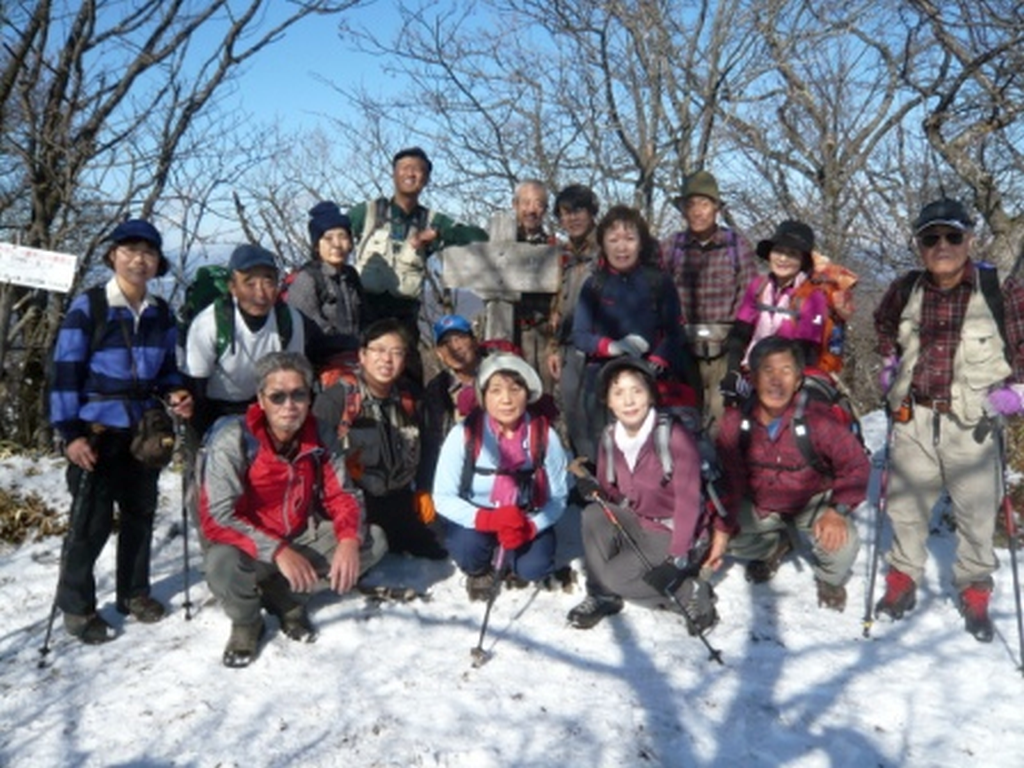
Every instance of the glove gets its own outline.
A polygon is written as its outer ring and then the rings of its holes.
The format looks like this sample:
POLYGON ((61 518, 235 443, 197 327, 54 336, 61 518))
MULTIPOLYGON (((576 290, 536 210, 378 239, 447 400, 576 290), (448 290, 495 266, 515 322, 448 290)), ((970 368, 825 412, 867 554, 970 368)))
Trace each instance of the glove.
POLYGON ((752 389, 750 384, 740 371, 733 370, 727 373, 720 384, 719 389, 725 402, 730 404, 734 404, 746 399, 751 393, 752 389))
POLYGON ((879 386, 883 394, 887 394, 892 386, 896 374, 899 367, 899 358, 895 355, 889 355, 883 360, 883 364, 879 374, 879 386))
POLYGON ((602 496, 602 490, 599 482, 592 475, 588 474, 581 477, 577 477, 576 482, 576 487, 580 495, 588 501, 593 500, 595 496, 602 496))
POLYGON ((422 490, 417 490, 414 495, 414 507, 420 520, 425 524, 428 525, 436 519, 436 509, 431 495, 428 491, 422 490))
POLYGON ((995 389, 988 394, 988 409, 997 414, 1004 416, 1009 416, 1017 414, 1024 410, 1024 385, 1012 384, 995 389))
POLYGON ((478 531, 490 533, 499 533, 502 529, 522 527, 528 521, 524 513, 517 505, 505 505, 495 508, 479 508, 475 518, 475 526, 478 531))
POLYGON ((615 356, 628 355, 634 357, 640 357, 649 350, 649 344, 643 337, 637 334, 630 334, 621 339, 613 341, 609 344, 608 351, 611 356, 615 356))
POLYGON ((517 550, 528 542, 532 541, 536 534, 536 526, 530 520, 525 520, 521 526, 503 528, 496 533, 500 544, 506 551, 513 551, 517 550))
POLYGON ((681 586, 686 577, 685 571, 678 568, 674 559, 670 558, 664 562, 654 567, 643 576, 643 581, 653 588, 660 594, 671 595, 681 586))

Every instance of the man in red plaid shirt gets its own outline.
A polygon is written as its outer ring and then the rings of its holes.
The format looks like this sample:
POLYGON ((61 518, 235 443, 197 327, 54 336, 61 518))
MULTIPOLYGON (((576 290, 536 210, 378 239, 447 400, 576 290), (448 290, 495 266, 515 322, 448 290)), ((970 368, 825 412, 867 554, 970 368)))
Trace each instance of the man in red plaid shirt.
POLYGON ((750 243, 735 231, 719 226, 718 217, 722 203, 716 178, 707 171, 698 171, 685 180, 682 193, 673 200, 686 219, 687 229, 673 235, 662 243, 662 266, 672 277, 679 295, 682 318, 693 355, 699 362, 704 388, 703 401, 707 412, 717 425, 722 416, 723 404, 719 386, 727 371, 727 361, 723 344, 731 327, 745 290, 757 273, 750 243))
POLYGON ((994 432, 997 417, 1020 413, 1024 405, 1024 289, 1013 276, 998 290, 997 275, 969 259, 974 222, 960 202, 943 198, 924 207, 913 226, 924 269, 906 274, 891 286, 874 314, 879 348, 884 360, 881 382, 894 421, 888 506, 894 534, 884 595, 875 611, 896 621, 916 605, 916 588, 923 578, 929 524, 933 507, 943 489, 948 492, 956 525, 957 547, 952 576, 966 630, 980 642, 991 642, 994 631, 987 611, 997 564, 993 549, 994 525, 1002 494, 1001 467, 994 432))
POLYGON ((809 540, 819 606, 842 612, 846 603, 846 584, 858 551, 859 537, 851 515, 866 497, 870 466, 864 447, 848 425, 841 423, 828 405, 801 393, 805 360, 801 346, 795 340, 773 335, 757 342, 749 356, 755 393, 751 408, 727 408, 715 446, 727 480, 725 502, 731 517, 732 536, 716 529, 707 561, 710 568, 717 568, 725 552, 747 561, 746 579, 756 584, 770 580, 801 534, 809 540), (806 435, 807 444, 801 447, 802 435, 806 435))

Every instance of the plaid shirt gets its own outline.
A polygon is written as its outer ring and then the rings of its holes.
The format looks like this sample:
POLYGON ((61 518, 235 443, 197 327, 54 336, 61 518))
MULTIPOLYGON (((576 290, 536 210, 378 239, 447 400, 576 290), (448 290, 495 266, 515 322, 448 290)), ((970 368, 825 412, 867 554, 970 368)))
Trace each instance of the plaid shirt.
MULTIPOLYGON (((920 325, 920 355, 912 375, 911 390, 917 397, 945 400, 950 399, 953 374, 953 359, 959 344, 965 312, 978 277, 974 264, 968 260, 961 282, 946 292, 938 288, 926 272, 921 282, 923 292, 920 325)), ((1024 287, 1013 277, 1002 285, 1004 312, 1004 338, 1008 346, 1008 358, 1013 369, 1013 380, 1024 383, 1024 287)), ((884 357, 900 354, 897 345, 900 316, 905 305, 906 283, 915 279, 913 272, 892 283, 874 314, 879 353, 884 357)))
POLYGON ((662 243, 662 266, 671 276, 677 288, 684 324, 732 323, 745 288, 757 274, 752 249, 746 239, 731 229, 718 228, 706 243, 702 243, 685 231, 677 233, 662 243))

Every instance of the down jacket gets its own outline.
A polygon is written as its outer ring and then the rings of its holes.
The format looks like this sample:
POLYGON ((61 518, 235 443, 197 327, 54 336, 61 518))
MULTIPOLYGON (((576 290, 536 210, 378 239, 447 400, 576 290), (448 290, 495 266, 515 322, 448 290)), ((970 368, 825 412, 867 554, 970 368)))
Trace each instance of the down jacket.
POLYGON ((301 429, 297 454, 290 460, 277 454, 273 448, 262 409, 254 403, 244 416, 226 417, 216 424, 208 437, 200 473, 200 519, 203 533, 211 543, 235 546, 258 561, 270 562, 280 549, 304 530, 311 515, 318 509, 332 521, 338 541, 348 538, 362 539, 362 510, 358 499, 345 488, 344 460, 330 456, 319 438, 316 419, 310 415, 301 429), (314 499, 319 465, 323 467, 319 506, 314 499))

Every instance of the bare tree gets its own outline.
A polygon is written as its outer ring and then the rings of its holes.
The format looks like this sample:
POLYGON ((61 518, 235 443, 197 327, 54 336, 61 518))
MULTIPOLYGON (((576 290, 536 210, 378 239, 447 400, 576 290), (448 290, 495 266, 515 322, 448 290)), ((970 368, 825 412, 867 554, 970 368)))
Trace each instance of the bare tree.
POLYGON ((406 130, 437 148, 452 179, 452 192, 494 207, 506 207, 515 180, 527 176, 543 179, 551 190, 570 182, 589 183, 606 199, 629 201, 655 216, 669 195, 679 189, 680 176, 704 165, 713 150, 716 107, 731 87, 738 87, 751 50, 741 29, 750 20, 744 3, 621 2, 503 0, 486 6, 462 5, 456 10, 438 12, 433 6, 399 8, 403 26, 388 41, 371 32, 355 30, 369 50, 386 55, 412 86, 397 99, 361 100, 406 130))

